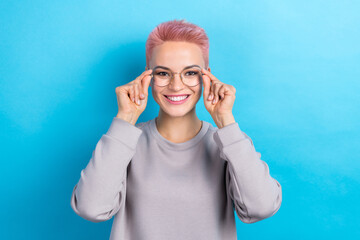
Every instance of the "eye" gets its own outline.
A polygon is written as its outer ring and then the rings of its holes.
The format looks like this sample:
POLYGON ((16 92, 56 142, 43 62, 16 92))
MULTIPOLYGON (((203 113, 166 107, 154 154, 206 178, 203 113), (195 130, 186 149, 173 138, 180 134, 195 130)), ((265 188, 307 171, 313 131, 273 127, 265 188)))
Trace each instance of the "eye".
POLYGON ((165 72, 157 72, 156 75, 164 76, 169 73, 165 72))
POLYGON ((186 72, 186 75, 195 75, 199 72, 195 71, 190 71, 186 72))

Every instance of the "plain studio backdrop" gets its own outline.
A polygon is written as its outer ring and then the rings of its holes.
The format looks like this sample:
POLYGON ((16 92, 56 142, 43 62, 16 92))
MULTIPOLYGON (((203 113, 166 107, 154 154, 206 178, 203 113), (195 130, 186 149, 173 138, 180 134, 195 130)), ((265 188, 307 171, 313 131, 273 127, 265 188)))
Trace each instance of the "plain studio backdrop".
MULTIPOLYGON (((237 90, 233 113, 241 129, 251 137, 257 150, 269 166, 271 175, 283 185, 283 201, 280 210, 271 218, 252 224, 244 224, 235 216, 239 239, 359 239, 360 161, 360 121, 359 117, 360 101, 360 1, 284 1, 204 1, 67 1, 12 1, 0 1, 0 119, 1 163, 0 172, 1 206, 0 239, 109 239, 112 221, 93 223, 77 216, 70 206, 71 193, 80 176, 80 171, 86 167, 97 142, 106 131, 117 112, 115 88, 133 80, 145 70, 145 42, 152 29, 161 22, 176 19, 185 19, 204 28, 210 39, 210 65, 212 73, 221 81, 233 85, 237 90)), ((148 106, 138 122, 156 117, 159 109, 150 92, 148 106)), ((196 107, 199 118, 214 124, 201 99, 196 107)))

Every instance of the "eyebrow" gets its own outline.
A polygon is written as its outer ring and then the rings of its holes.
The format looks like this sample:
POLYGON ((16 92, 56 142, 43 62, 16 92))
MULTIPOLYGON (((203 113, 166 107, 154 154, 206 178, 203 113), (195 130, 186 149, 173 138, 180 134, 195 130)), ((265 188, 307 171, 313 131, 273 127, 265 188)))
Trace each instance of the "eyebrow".
MULTIPOLYGON (((183 70, 186 69, 194 67, 197 67, 202 68, 198 65, 188 65, 190 66, 185 66, 187 67, 183 68, 183 70)), ((164 68, 162 69, 172 70, 170 68, 163 66, 158 65, 158 66, 153 67, 156 68, 164 68)))

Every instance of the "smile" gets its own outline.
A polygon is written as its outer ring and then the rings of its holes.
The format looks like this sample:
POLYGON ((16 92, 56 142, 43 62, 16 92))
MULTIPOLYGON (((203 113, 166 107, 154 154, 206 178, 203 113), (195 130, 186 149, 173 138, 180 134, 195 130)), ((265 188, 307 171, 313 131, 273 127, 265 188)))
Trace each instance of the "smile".
POLYGON ((175 104, 181 104, 185 102, 186 102, 190 95, 186 95, 177 97, 171 97, 164 95, 165 99, 170 103, 175 104))

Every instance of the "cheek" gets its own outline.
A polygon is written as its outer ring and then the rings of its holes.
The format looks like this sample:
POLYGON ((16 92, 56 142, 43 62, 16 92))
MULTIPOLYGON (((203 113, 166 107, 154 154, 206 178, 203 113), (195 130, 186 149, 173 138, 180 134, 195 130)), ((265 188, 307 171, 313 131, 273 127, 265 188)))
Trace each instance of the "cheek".
POLYGON ((195 94, 196 96, 200 96, 201 98, 202 92, 202 85, 200 85, 200 87, 195 90, 195 94))
POLYGON ((162 97, 162 93, 161 95, 160 90, 156 89, 156 87, 151 87, 152 95, 155 101, 158 102, 159 102, 162 97))
POLYGON ((193 89, 194 94, 193 97, 193 101, 195 101, 197 103, 201 97, 202 95, 202 88, 198 87, 200 88, 193 89))

